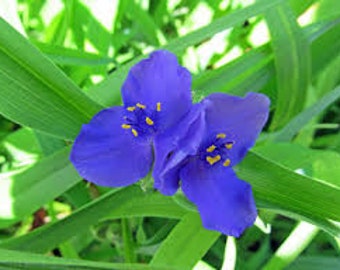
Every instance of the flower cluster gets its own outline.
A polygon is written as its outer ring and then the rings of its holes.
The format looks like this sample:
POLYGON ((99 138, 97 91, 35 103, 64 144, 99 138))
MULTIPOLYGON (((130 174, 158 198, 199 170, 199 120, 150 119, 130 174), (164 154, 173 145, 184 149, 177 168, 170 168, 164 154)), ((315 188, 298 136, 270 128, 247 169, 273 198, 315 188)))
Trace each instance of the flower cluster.
POLYGON ((125 186, 134 183, 147 175, 153 166, 154 187, 165 195, 174 195, 180 186, 187 198, 196 205, 205 228, 219 231, 225 234, 238 237, 245 229, 254 223, 257 213, 250 185, 237 177, 232 168, 242 160, 249 148, 253 146, 268 117, 269 101, 263 94, 251 93, 242 98, 220 93, 211 94, 199 103, 192 105, 191 90, 191 75, 185 68, 179 65, 175 56, 168 51, 156 51, 147 59, 143 60, 132 67, 122 88, 123 106, 117 106, 100 111, 89 123, 83 126, 73 146, 70 159, 81 176, 91 182, 99 185, 113 187, 125 186))

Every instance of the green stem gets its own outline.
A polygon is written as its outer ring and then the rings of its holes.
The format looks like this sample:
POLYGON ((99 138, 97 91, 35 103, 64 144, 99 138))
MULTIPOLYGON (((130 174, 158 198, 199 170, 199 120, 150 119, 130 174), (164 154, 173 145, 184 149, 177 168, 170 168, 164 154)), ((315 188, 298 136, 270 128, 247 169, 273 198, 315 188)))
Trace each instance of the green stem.
POLYGON ((131 230, 130 228, 129 221, 128 219, 122 219, 121 222, 122 231, 123 241, 124 254, 125 262, 128 263, 132 263, 136 261, 135 253, 134 252, 134 248, 131 230))

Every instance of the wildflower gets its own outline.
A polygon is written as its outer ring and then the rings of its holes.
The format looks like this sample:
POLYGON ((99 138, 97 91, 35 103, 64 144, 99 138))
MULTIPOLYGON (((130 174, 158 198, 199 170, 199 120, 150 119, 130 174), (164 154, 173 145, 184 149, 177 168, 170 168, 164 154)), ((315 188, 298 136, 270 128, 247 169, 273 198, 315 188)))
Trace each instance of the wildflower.
MULTIPOLYGON (((266 96, 250 92, 245 98, 241 98, 217 93, 209 96, 200 103, 201 115, 197 119, 196 127, 200 127, 199 135, 194 131, 178 141, 172 148, 168 143, 164 148, 159 162, 155 165, 154 176, 157 188, 165 195, 171 195, 175 193, 181 180, 181 189, 188 199, 196 205, 201 216, 202 222, 205 228, 219 231, 225 234, 238 237, 245 229, 253 224, 257 216, 257 212, 250 185, 237 177, 232 168, 242 160, 250 147, 254 145, 256 139, 267 120, 269 108, 269 101, 266 96), (187 142, 191 142, 191 149, 187 148, 187 142)), ((168 138, 163 140, 172 140, 168 138)))
POLYGON ((257 137, 267 120, 269 101, 264 95, 251 93, 244 98, 235 97, 224 94, 211 94, 200 103, 191 105, 191 78, 189 72, 178 64, 174 55, 165 51, 156 51, 150 58, 140 62, 132 68, 122 88, 123 106, 116 106, 99 112, 88 124, 84 125, 74 144, 71 155, 71 160, 81 176, 93 183, 104 186, 125 186, 133 183, 146 176, 151 167, 155 156, 154 170, 155 188, 165 195, 173 195, 179 187, 179 182, 184 193, 198 208, 205 228, 219 231, 228 235, 238 236, 255 221, 257 213, 250 184, 238 179, 232 168, 241 161, 249 148, 253 146, 257 137))
POLYGON ((192 104, 191 97, 191 77, 189 72, 178 64, 176 57, 168 51, 155 51, 149 58, 138 63, 131 69, 122 88, 122 97, 124 106, 117 106, 102 110, 87 124, 83 126, 73 146, 70 159, 81 176, 89 181, 99 185, 116 187, 129 185, 146 176, 151 168, 153 161, 153 141, 158 139, 164 134, 173 134, 175 126, 179 124, 183 117, 187 117, 192 104))

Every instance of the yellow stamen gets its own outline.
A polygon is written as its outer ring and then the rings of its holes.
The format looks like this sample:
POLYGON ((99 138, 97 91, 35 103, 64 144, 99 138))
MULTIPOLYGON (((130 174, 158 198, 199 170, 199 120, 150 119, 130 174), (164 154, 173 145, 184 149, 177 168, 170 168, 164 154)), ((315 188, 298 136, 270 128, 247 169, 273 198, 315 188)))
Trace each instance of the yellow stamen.
POLYGON ((206 150, 209 154, 210 153, 213 152, 216 148, 216 146, 214 145, 209 146, 206 150))
POLYGON ((157 109, 156 109, 159 113, 161 110, 161 103, 159 102, 157 102, 157 109))
POLYGON ((233 143, 228 143, 226 145, 225 143, 225 147, 228 149, 231 149, 233 147, 233 143))
POLYGON ((214 157, 207 156, 206 159, 206 161, 211 165, 215 164, 217 162, 222 158, 220 157, 222 156, 218 155, 214 157))
POLYGON ((147 124, 151 126, 152 125, 154 125, 154 123, 152 119, 148 117, 147 116, 145 120, 147 124))
POLYGON ((221 139, 226 138, 226 134, 224 133, 220 133, 216 135, 216 138, 223 138, 221 139))
POLYGON ((227 166, 226 167, 230 165, 231 161, 230 159, 226 159, 223 164, 223 166, 227 166))
POLYGON ((141 109, 145 109, 146 107, 146 106, 140 103, 137 103, 136 106, 141 109))
POLYGON ((129 106, 131 107, 127 107, 127 110, 131 112, 132 112, 137 108, 134 106, 129 106))
POLYGON ((131 125, 127 124, 123 124, 120 126, 124 129, 130 129, 131 127, 131 125))
POLYGON ((137 137, 138 136, 138 132, 134 129, 131 130, 134 136, 137 137))

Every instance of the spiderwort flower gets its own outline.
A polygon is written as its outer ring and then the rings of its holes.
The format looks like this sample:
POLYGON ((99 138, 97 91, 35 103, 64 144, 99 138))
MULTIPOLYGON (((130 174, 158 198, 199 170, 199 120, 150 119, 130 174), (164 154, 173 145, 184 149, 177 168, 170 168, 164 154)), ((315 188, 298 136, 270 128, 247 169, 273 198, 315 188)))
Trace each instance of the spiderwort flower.
POLYGON ((146 176, 151 168, 153 160, 153 148, 152 143, 164 134, 170 134, 174 133, 173 129, 183 118, 187 117, 192 105, 191 94, 191 77, 189 72, 178 64, 176 57, 168 51, 156 51, 147 59, 143 60, 132 67, 122 88, 122 97, 124 105, 101 110, 89 123, 83 126, 73 146, 70 159, 81 176, 89 181, 99 185, 116 187, 129 185, 146 176))
MULTIPOLYGON (((224 94, 217 93, 209 96, 200 103, 201 112, 196 124, 199 128, 201 135, 187 133, 187 137, 182 139, 174 146, 166 144, 162 150, 160 161, 155 165, 154 174, 156 186, 163 194, 170 195, 174 194, 178 188, 181 179, 181 189, 188 199, 196 205, 201 216, 202 222, 205 228, 219 231, 225 234, 238 237, 245 229, 253 224, 257 216, 257 212, 250 185, 237 177, 232 168, 242 160, 249 148, 253 146, 268 117, 269 101, 267 97, 261 94, 250 93, 244 98, 236 97, 224 94), (192 143, 190 149, 186 146, 188 142, 192 143)), ((162 138, 164 142, 172 136, 168 138, 162 138)))

